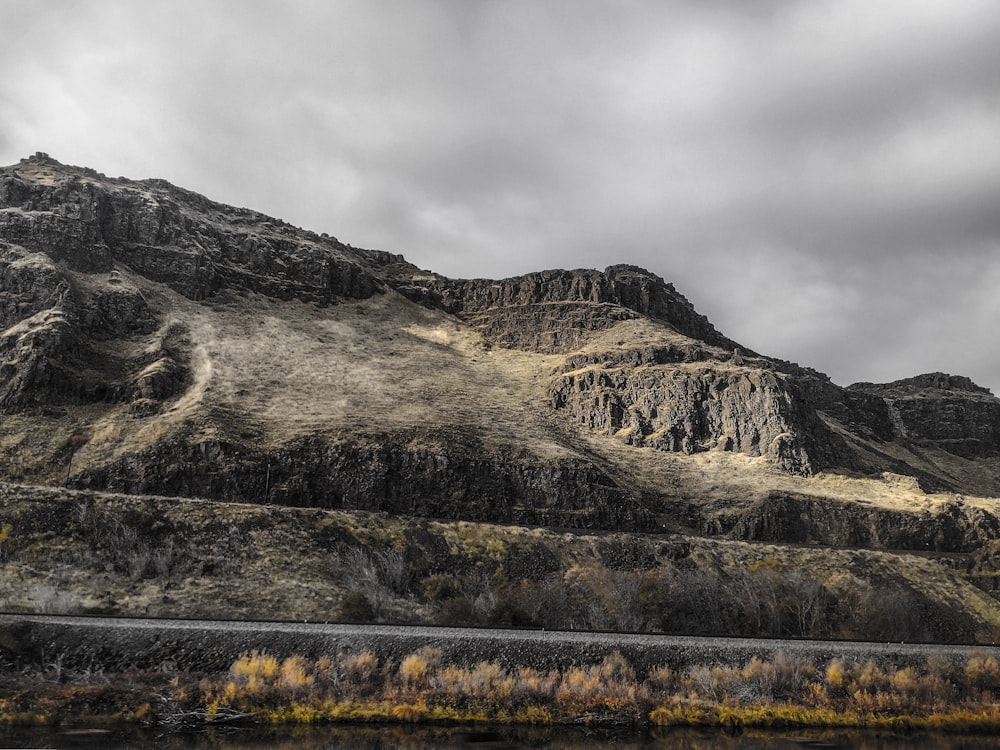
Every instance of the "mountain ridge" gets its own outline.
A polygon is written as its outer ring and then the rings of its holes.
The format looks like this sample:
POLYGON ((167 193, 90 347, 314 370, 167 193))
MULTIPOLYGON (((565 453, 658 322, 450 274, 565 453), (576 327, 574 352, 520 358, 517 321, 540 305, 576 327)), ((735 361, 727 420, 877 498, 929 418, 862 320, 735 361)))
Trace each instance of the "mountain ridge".
POLYGON ((886 471, 915 477, 924 489, 1000 496, 1000 401, 965 377, 928 374, 889 384, 835 385, 821 372, 758 354, 725 337, 666 280, 638 266, 543 271, 504 279, 450 279, 418 268, 394 253, 356 248, 249 210, 229 207, 160 180, 118 180, 38 154, 0 171, 0 410, 7 414, 6 450, 16 467, 6 478, 54 483, 63 477, 75 486, 347 507, 366 496, 373 506, 487 520, 545 519, 591 526, 626 517, 637 527, 669 526, 680 498, 676 493, 636 492, 612 444, 684 456, 709 452, 743 454, 803 478, 830 471, 877 477, 886 471))

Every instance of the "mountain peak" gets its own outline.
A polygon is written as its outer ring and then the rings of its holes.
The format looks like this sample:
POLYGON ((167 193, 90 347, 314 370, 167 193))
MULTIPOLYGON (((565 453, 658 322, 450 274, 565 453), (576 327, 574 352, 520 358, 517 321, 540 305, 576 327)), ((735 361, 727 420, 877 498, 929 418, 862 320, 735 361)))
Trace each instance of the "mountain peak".
POLYGON ((38 151, 27 157, 21 159, 19 163, 24 164, 42 164, 63 166, 62 164, 45 152, 38 151))

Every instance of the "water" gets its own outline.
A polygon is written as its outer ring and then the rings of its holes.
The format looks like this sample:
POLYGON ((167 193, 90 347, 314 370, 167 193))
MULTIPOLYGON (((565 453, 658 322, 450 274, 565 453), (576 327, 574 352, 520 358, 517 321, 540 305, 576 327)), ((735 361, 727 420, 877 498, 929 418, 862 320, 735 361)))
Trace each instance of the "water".
POLYGON ((638 750, 833 750, 1000 750, 1000 737, 939 735, 922 733, 900 734, 875 731, 748 732, 734 735, 717 730, 659 729, 648 732, 591 731, 562 728, 497 728, 414 727, 394 726, 345 726, 268 731, 254 730, 213 731, 194 734, 164 734, 151 730, 118 729, 78 731, 0 730, 0 748, 47 748, 121 750, 234 750, 241 747, 256 750, 451 750, 638 750))

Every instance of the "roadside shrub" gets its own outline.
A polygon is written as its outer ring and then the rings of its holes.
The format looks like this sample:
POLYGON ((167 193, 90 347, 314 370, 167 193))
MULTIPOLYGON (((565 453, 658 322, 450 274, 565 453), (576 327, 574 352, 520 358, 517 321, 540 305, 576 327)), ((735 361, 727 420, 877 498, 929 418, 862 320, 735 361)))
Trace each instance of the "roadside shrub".
POLYGON ((254 692, 274 684, 280 672, 280 665, 276 658, 264 652, 255 651, 242 654, 232 666, 230 671, 233 676, 241 681, 249 691, 254 692))
POLYGON ((675 692, 679 683, 680 676, 666 664, 653 668, 648 675, 646 683, 650 690, 657 693, 663 693, 667 694, 675 692))
POLYGON ((471 669, 450 665, 440 670, 435 679, 436 686, 441 691, 455 695, 490 699, 491 701, 504 700, 510 697, 515 685, 515 679, 496 663, 483 661, 471 669))
POLYGON ((79 612, 81 608, 80 600, 75 593, 50 584, 39 584, 32 587, 29 594, 34 603, 34 611, 40 614, 71 614, 79 612))
POLYGON ((409 687, 425 687, 429 681, 430 676, 440 663, 443 654, 440 649, 428 646, 424 646, 416 652, 405 657, 399 666, 399 674, 404 684, 409 687))
POLYGON ((858 692, 871 693, 873 694, 883 692, 889 687, 889 678, 875 662, 869 661, 860 666, 856 665, 852 670, 848 691, 853 693, 858 692))
POLYGON ((349 591, 343 595, 338 609, 334 618, 342 622, 354 622, 361 623, 372 622, 375 618, 375 611, 367 595, 360 591, 349 591))
POLYGON ((310 666, 306 660, 299 656, 292 656, 284 660, 281 665, 279 682, 281 686, 289 689, 296 690, 307 688, 311 686, 315 681, 313 676, 309 672, 310 666))
POLYGON ((403 553, 397 550, 390 549, 377 552, 374 557, 375 566, 379 582, 397 595, 403 595, 409 592, 411 577, 411 573, 403 553))
POLYGON ((991 655, 979 653, 970 656, 967 661, 965 669, 965 678, 968 685, 975 688, 993 690, 1000 688, 1000 663, 991 655))
POLYGON ((425 599, 432 602, 440 602, 456 596, 461 593, 461 584, 455 576, 449 574, 435 573, 424 578, 421 584, 422 591, 425 599))
POLYGON ((808 661, 797 659, 783 652, 778 652, 774 657, 772 662, 774 666, 774 682, 773 687, 777 695, 782 696, 793 695, 802 690, 806 683, 815 678, 816 670, 812 663, 808 661))
POLYGON ((528 699, 549 699, 553 696, 558 683, 558 674, 551 672, 545 673, 530 667, 519 667, 516 671, 516 678, 514 688, 515 694, 528 699))
POLYGON ((345 577, 354 589, 365 592, 371 597, 376 597, 386 590, 399 595, 408 593, 412 574, 403 553, 393 549, 383 550, 373 553, 362 547, 353 546, 340 553, 340 558, 345 577))
POLYGON ((472 603, 464 596, 460 595, 449 598, 443 602, 433 619, 435 624, 441 625, 460 626, 473 624, 476 618, 472 603))
POLYGON ((828 690, 832 694, 843 694, 846 688, 846 681, 848 673, 848 669, 844 662, 839 658, 834 658, 829 663, 825 671, 824 678, 828 690))
POLYGON ((363 651, 359 653, 348 653, 340 656, 337 683, 342 693, 365 695, 373 691, 378 687, 379 671, 379 659, 369 651, 363 651))
MULTIPOLYGON (((295 655, 280 663, 264 652, 244 653, 233 665, 228 676, 203 679, 197 688, 206 716, 263 714, 274 720, 311 722, 322 716, 326 720, 463 721, 499 720, 532 723, 591 722, 595 717, 616 722, 729 726, 863 725, 994 729, 1000 722, 993 694, 981 687, 997 677, 1000 667, 990 655, 976 654, 954 678, 971 684, 963 695, 943 672, 933 673, 911 665, 890 671, 872 661, 861 663, 832 659, 822 670, 781 652, 768 661, 754 656, 742 666, 723 663, 694 664, 682 673, 663 665, 652 670, 640 684, 630 663, 618 651, 606 655, 600 663, 543 672, 529 667, 506 669, 496 662, 482 661, 472 666, 444 663, 442 649, 426 646, 405 657, 395 668, 381 669, 372 653, 342 653, 312 661, 295 655)), ((187 686, 173 699, 180 703, 187 686)))
POLYGON ((616 650, 604 657, 599 668, 599 673, 601 678, 608 683, 617 682, 635 682, 635 671, 631 665, 620 652, 616 650))
POLYGON ((593 667, 588 668, 572 667, 562 673, 557 690, 556 699, 562 702, 574 700, 585 701, 597 695, 603 687, 599 668, 593 667))
POLYGON ((912 667, 906 667, 895 672, 890 679, 890 683, 894 691, 903 696, 910 698, 916 698, 920 692, 921 684, 921 678, 918 672, 912 667))

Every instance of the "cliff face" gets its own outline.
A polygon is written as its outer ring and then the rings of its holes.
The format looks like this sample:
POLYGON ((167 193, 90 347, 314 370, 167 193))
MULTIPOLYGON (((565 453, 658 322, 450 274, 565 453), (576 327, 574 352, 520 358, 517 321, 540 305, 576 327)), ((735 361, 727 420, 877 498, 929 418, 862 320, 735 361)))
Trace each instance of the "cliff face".
POLYGON ((966 377, 952 376, 942 373, 931 373, 886 384, 859 383, 851 386, 851 391, 869 394, 881 399, 886 406, 894 437, 937 448, 965 458, 1000 456, 1000 401, 986 389, 979 386, 966 377))
POLYGON ((814 430, 825 430, 807 407, 794 399, 781 378, 773 372, 746 368, 725 369, 711 365, 694 369, 684 369, 666 365, 638 369, 615 367, 592 367, 564 374, 552 384, 551 395, 553 408, 564 410, 591 429, 610 435, 621 436, 628 444, 690 454, 706 450, 736 451, 756 456, 767 456, 784 469, 793 473, 810 474, 812 470, 811 458, 805 448, 806 426, 811 418, 814 430))
POLYGON ((654 274, 634 266, 618 265, 604 270, 547 271, 501 280, 457 280, 414 274, 394 278, 390 283, 408 298, 458 316, 495 346, 548 354, 570 354, 555 374, 548 391, 550 406, 592 430, 624 439, 627 444, 689 454, 712 449, 766 457, 787 471, 805 475, 833 465, 853 466, 849 450, 820 420, 813 405, 801 397, 793 375, 782 371, 784 364, 763 358, 719 333, 673 286, 654 274), (573 355, 596 333, 612 330, 622 322, 641 319, 663 325, 665 337, 678 343, 632 347, 631 342, 616 342, 613 349, 573 355))
MULTIPOLYGON (((809 477, 820 471, 915 475, 924 487, 976 494, 1000 494, 1000 401, 966 379, 940 375, 840 388, 820 373, 754 353, 722 335, 670 284, 646 270, 620 264, 603 270, 546 271, 504 280, 452 280, 418 269, 393 254, 358 249, 247 210, 225 206, 161 181, 113 179, 38 155, 0 171, 0 426, 5 478, 119 490, 495 521, 597 528, 684 528, 756 539, 780 537, 901 544, 882 515, 853 530, 835 522, 828 506, 804 502, 766 503, 719 514, 695 507, 698 488, 632 482, 654 454, 744 454, 791 475, 809 477)), ((943 544, 954 546, 990 528, 990 521, 957 523, 943 544)), ((936 537, 910 523, 904 536, 937 545, 936 537)))
POLYGON ((608 267, 603 273, 593 270, 551 270, 500 280, 460 280, 412 275, 394 279, 395 288, 410 299, 442 309, 467 321, 488 340, 504 346, 548 353, 565 353, 577 348, 591 332, 609 329, 621 321, 643 317, 661 321, 685 336, 727 349, 736 348, 736 344, 723 336, 672 286, 656 275, 635 266, 618 265, 608 267))
POLYGON ((118 262, 146 278, 163 283, 194 300, 205 299, 224 290, 251 290, 283 299, 295 298, 322 303, 343 297, 368 298, 380 288, 380 284, 363 266, 379 257, 350 248, 330 237, 319 237, 257 213, 218 204, 159 180, 113 180, 87 169, 68 168, 40 154, 0 174, 0 235, 6 242, 45 255, 73 270, 89 273, 109 273, 118 262))
POLYGON ((619 486, 590 462, 572 458, 540 462, 537 457, 515 449, 490 450, 471 439, 460 445, 436 445, 433 437, 418 434, 371 436, 364 440, 297 440, 268 451, 238 442, 173 440, 160 443, 143 454, 134 454, 96 469, 84 469, 77 483, 140 495, 161 494, 335 509, 387 512, 393 514, 586 529, 658 529, 656 517, 635 494, 619 486))

